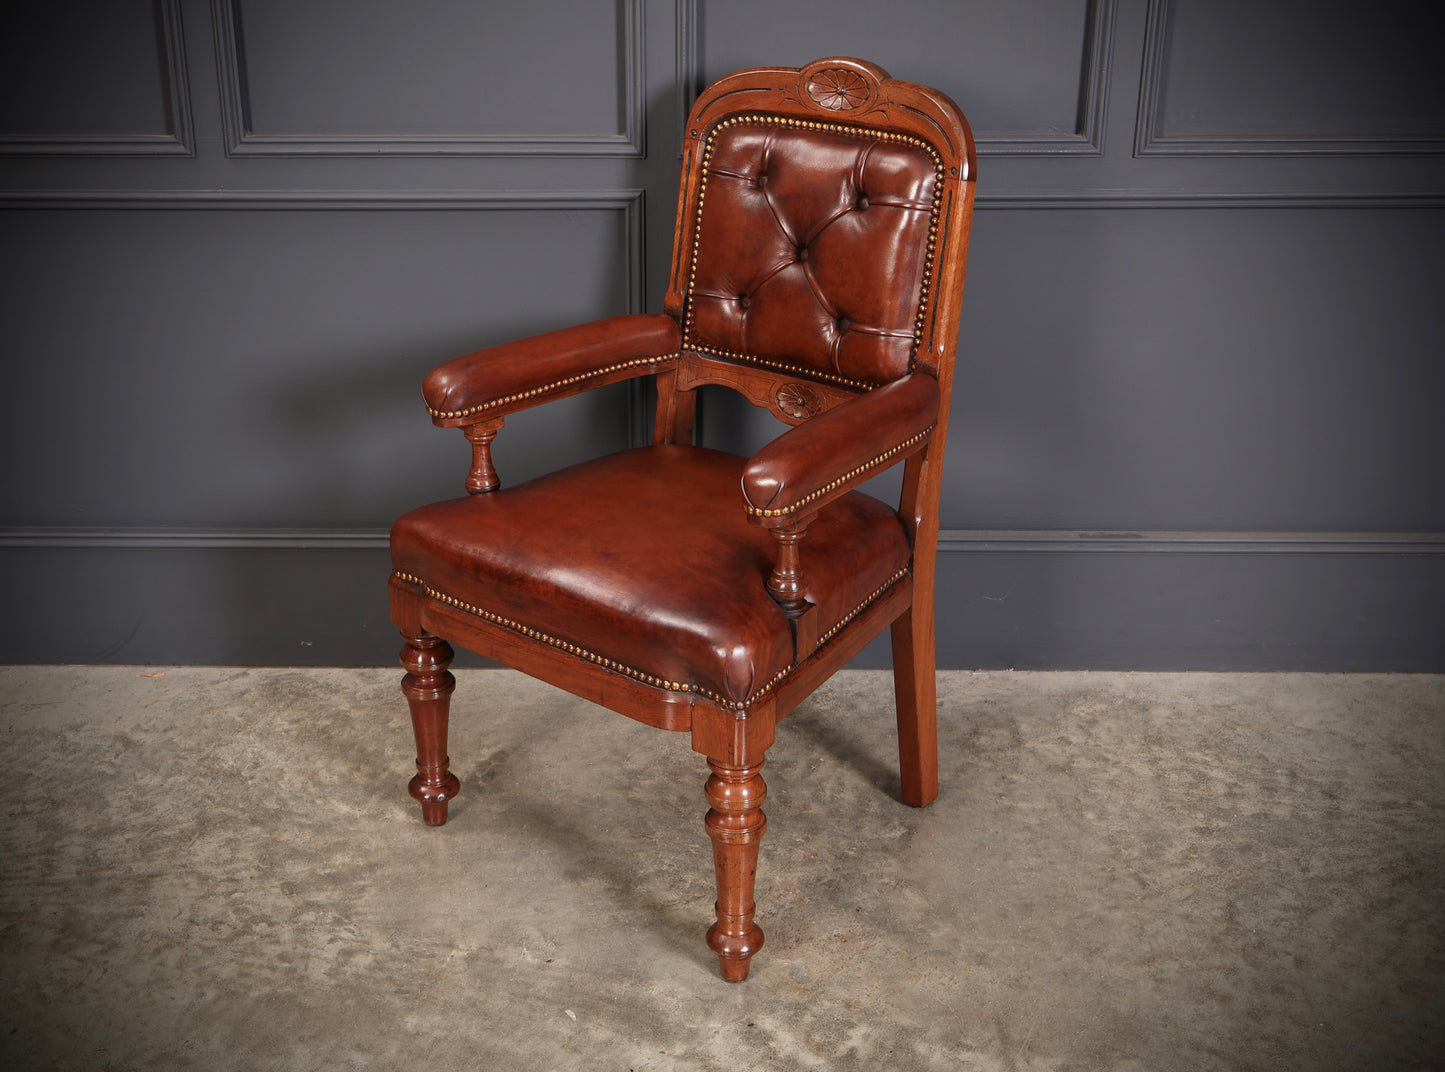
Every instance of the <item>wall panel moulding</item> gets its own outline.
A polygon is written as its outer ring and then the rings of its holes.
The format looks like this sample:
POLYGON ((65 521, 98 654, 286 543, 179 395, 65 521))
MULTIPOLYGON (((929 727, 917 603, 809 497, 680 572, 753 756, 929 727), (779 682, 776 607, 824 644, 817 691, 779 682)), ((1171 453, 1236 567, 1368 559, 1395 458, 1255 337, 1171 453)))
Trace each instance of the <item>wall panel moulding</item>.
MULTIPOLYGON (((1074 130, 1064 134, 1015 130, 974 131, 979 156, 1100 156, 1113 43, 1116 0, 1080 0, 1082 34, 1066 55, 1034 58, 1051 68, 1056 61, 1060 72, 1077 62, 1078 77, 1067 86, 1074 130)), ((724 0, 676 0, 676 81, 680 98, 679 113, 684 114, 709 77, 719 77, 731 63, 715 58, 713 65, 706 62, 708 39, 705 27, 710 13, 731 14, 735 10, 724 0)), ((934 26, 932 35, 915 47, 935 50, 924 61, 948 57, 944 63, 951 68, 957 66, 948 42, 955 39, 954 29, 942 30, 934 26)), ((897 78, 926 80, 899 63, 885 64, 897 78)), ((966 26, 977 14, 949 8, 950 16, 966 26)), ((866 42, 844 49, 871 59, 866 42)), ((1008 18, 1011 14, 1007 4, 1000 3, 992 18, 1008 18)), ((957 88, 952 89, 967 113, 970 103, 957 88)), ((795 27, 787 48, 792 53, 800 32, 795 27)), ((932 83, 941 89, 951 89, 946 81, 936 78, 932 83)), ((789 62, 804 62, 816 57, 795 55, 789 62)), ((894 18, 903 16, 895 9, 894 18)))
POLYGON ((312 5, 278 5, 248 13, 247 0, 212 0, 226 149, 233 156, 554 156, 645 157, 644 0, 617 0, 612 6, 579 0, 578 20, 593 20, 604 33, 615 33, 617 48, 589 49, 573 58, 579 64, 598 62, 606 69, 590 71, 556 55, 557 35, 523 5, 508 6, 517 40, 486 31, 502 12, 468 0, 446 0, 429 24, 424 10, 398 5, 386 16, 405 21, 407 35, 374 30, 362 20, 326 26, 312 5), (428 62, 433 75, 421 82, 393 75, 428 62), (552 126, 571 116, 585 129, 526 129, 552 126), (333 48, 331 35, 346 34, 348 48, 333 48), (616 102, 609 108, 605 89, 616 86, 616 102), (494 49, 488 57, 475 55, 477 44, 494 49), (471 38, 463 27, 470 25, 478 30, 471 38))
POLYGON ((1434 36, 1413 19, 1372 13, 1359 4, 1325 3, 1310 5, 1259 4, 1252 0, 1149 0, 1135 141, 1135 156, 1212 157, 1324 155, 1417 156, 1445 153, 1445 95, 1439 75, 1434 36))
POLYGON ((150 156, 191 157, 195 155, 189 84, 179 0, 151 0, 150 4, 100 5, 11 5, 0 21, 0 61, 8 99, 0 108, 0 156, 81 157, 150 156))

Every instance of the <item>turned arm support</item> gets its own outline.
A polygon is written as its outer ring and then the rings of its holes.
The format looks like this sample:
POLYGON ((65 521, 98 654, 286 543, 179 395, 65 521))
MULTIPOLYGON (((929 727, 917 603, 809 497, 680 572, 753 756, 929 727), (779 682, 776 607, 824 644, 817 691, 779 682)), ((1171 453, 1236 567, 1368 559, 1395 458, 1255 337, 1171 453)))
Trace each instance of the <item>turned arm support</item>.
POLYGON ((473 427, 539 404, 618 381, 655 373, 676 366, 680 344, 678 321, 666 314, 637 314, 599 320, 487 348, 455 358, 432 371, 423 382, 423 397, 435 424, 444 427, 473 427))
POLYGON ((924 447, 939 418, 940 393, 937 381, 925 372, 917 372, 835 407, 782 434, 755 454, 745 466, 742 482, 746 511, 752 522, 775 530, 795 527, 831 501, 924 447))
POLYGON ((507 414, 618 381, 675 368, 679 354, 680 332, 676 319, 664 314, 638 314, 595 321, 480 350, 454 359, 431 371, 422 385, 428 412, 439 427, 461 427, 472 446, 473 460, 466 487, 471 494, 484 494, 501 486, 491 458, 491 446, 507 414))

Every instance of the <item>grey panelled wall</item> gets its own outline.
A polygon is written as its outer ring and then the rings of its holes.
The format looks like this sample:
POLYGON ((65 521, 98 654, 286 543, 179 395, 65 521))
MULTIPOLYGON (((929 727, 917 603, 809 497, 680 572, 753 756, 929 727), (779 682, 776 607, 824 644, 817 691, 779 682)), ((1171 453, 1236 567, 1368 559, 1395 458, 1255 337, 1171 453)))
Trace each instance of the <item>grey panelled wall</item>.
MULTIPOLYGON (((1445 355, 1437 312, 1445 285, 1445 98, 1421 4, 1236 0, 893 0, 886 17, 860 0, 540 0, 527 4, 457 0, 98 0, 0 9, 0 343, 4 348, 0 661, 389 664, 398 645, 387 619, 385 525, 407 505, 460 492, 468 456, 461 436, 433 429, 418 400, 419 379, 435 362, 470 348, 592 317, 659 308, 666 279, 683 110, 698 86, 734 68, 853 53, 954 95, 976 125, 981 175, 945 491, 939 602, 940 664, 955 667, 1445 669, 1445 355)), ((648 425, 645 393, 624 384, 511 419, 496 448, 504 481, 640 441, 648 425)), ((701 415, 707 442, 744 451, 775 431, 758 410, 709 392, 701 415)))

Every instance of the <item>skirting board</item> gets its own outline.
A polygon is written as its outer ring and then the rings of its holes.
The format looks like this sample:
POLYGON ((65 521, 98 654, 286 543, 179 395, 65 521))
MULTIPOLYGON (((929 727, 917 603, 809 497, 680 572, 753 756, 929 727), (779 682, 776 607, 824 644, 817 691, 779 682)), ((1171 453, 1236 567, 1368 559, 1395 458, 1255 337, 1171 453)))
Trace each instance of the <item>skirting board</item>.
MULTIPOLYGON (((981 533, 946 531, 940 543, 937 625, 940 668, 1370 671, 1445 672, 1445 541, 1436 535, 1045 533, 981 533)), ((400 644, 387 618, 385 536, 372 533, 103 533, 12 531, 0 534, 0 577, 8 606, 0 627, 0 662, 252 665, 390 665, 400 644)), ((885 637, 854 661, 860 668, 889 665, 885 637)))

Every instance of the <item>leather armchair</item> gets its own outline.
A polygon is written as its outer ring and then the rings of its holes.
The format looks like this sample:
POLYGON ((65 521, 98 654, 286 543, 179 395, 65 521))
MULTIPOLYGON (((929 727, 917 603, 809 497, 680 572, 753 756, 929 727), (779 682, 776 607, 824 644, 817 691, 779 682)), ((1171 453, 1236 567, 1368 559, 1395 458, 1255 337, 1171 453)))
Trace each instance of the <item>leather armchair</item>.
POLYGON ((459 786, 446 754, 454 642, 653 726, 685 732, 708 763, 706 828, 713 841, 719 897, 707 940, 729 981, 742 981, 763 940, 752 900, 766 789, 760 772, 778 722, 885 627, 892 631, 903 800, 922 807, 938 794, 933 635, 933 582, 940 480, 975 172, 973 140, 961 112, 947 97, 851 58, 828 58, 801 68, 762 68, 730 75, 701 94, 688 119, 673 268, 663 313, 610 318, 463 355, 428 375, 422 393, 435 424, 462 429, 473 448, 466 496, 422 507, 399 518, 392 533, 391 613, 405 640, 401 661, 419 756, 410 788, 429 824, 440 825, 459 786), (643 375, 656 381, 657 409, 653 442, 504 489, 490 447, 510 412, 643 375), (792 427, 748 459, 692 444, 697 386, 727 385, 792 427), (867 479, 900 462, 905 466, 901 501, 892 506, 856 490, 867 479))

